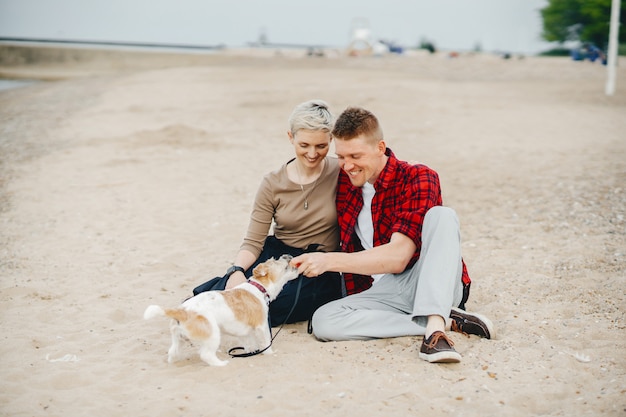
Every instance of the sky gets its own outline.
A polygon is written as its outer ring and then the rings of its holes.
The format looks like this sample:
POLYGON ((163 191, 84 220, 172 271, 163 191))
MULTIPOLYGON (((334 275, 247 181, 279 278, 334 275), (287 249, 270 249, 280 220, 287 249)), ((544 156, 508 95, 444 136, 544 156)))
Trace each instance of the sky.
POLYGON ((485 52, 535 53, 549 48, 550 44, 541 40, 542 23, 539 10, 547 4, 547 0, 318 0, 311 1, 291 0, 0 0, 0 38, 28 38, 84 41, 149 43, 173 45, 180 44, 199 46, 225 45, 232 47, 244 46, 259 39, 260 34, 264 33, 268 42, 274 43, 346 47, 352 38, 352 31, 356 26, 368 28, 374 39, 384 39, 406 47, 416 47, 422 39, 430 40, 441 50, 472 50, 479 46, 485 52))

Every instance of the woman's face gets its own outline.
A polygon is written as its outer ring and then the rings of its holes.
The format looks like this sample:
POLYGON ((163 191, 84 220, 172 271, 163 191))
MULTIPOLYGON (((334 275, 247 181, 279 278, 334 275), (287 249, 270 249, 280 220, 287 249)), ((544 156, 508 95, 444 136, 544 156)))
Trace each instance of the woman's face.
POLYGON ((296 157, 304 167, 313 168, 318 166, 329 152, 330 148, 331 136, 330 132, 309 130, 305 129, 299 129, 294 136, 291 132, 288 132, 290 140, 294 147, 296 157))

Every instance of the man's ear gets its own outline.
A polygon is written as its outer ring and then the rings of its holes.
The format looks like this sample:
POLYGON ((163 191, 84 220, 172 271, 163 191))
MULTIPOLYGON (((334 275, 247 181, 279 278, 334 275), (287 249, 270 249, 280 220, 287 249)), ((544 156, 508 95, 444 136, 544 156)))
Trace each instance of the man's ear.
POLYGON ((381 154, 385 154, 386 148, 386 144, 384 140, 380 140, 378 143, 377 148, 378 146, 378 150, 381 154))

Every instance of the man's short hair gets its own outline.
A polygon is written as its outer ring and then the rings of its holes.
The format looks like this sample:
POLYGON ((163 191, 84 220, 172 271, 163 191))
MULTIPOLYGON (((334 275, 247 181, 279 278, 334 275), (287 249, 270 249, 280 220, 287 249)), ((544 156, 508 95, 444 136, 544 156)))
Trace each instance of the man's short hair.
POLYGON ((368 110, 358 107, 349 107, 341 113, 335 122, 335 125, 332 131, 332 135, 339 140, 348 140, 353 139, 359 136, 363 136, 367 139, 376 143, 383 140, 383 133, 377 118, 368 110))

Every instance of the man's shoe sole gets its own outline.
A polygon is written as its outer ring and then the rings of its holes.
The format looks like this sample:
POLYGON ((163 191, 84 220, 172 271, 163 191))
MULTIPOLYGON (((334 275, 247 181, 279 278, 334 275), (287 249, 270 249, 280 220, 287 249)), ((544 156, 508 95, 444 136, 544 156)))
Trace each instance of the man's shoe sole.
POLYGON ((440 352, 432 354, 427 354, 420 352, 419 354, 419 358, 432 363, 459 363, 461 360, 461 356, 458 352, 452 351, 443 351, 445 352, 440 352))

